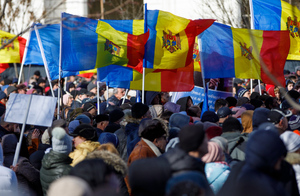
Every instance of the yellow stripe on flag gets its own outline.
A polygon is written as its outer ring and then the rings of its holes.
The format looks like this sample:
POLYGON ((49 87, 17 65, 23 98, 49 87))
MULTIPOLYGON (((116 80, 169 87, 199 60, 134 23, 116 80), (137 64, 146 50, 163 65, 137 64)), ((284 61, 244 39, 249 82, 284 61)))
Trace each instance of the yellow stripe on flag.
MULTIPOLYGON (((3 49, 0 50, 0 63, 19 63, 21 62, 19 48, 19 42, 17 37, 13 42, 8 45, 3 49)), ((0 36, 1 46, 5 44, 11 39, 15 37, 15 35, 5 32, 0 30, 0 36)))
POLYGON ((132 27, 133 25, 132 34, 135 35, 140 35, 144 33, 144 20, 133 20, 133 22, 132 27))
POLYGON ((261 70, 259 58, 260 52, 261 46, 262 48, 263 39, 262 37, 263 31, 258 30, 250 32, 248 29, 236 29, 232 28, 233 45, 234 49, 235 72, 235 76, 238 78, 253 78, 257 79, 257 78, 261 79, 261 75, 260 70, 261 70))
POLYGON ((295 6, 293 6, 287 2, 281 1, 282 8, 281 19, 281 30, 289 30, 290 32, 290 49, 289 54, 287 58, 289 60, 300 60, 300 35, 297 30, 300 28, 299 18, 300 20, 300 13, 299 9, 295 6))

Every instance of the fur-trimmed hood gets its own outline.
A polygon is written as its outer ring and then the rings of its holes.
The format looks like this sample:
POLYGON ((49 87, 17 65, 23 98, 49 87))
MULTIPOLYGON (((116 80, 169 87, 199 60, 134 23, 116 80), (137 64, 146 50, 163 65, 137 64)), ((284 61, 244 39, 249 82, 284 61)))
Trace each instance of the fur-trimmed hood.
POLYGON ((97 158, 101 159, 107 164, 113 167, 117 173, 119 173, 123 175, 124 176, 126 176, 128 168, 127 169, 127 165, 121 158, 121 157, 115 154, 105 150, 96 150, 88 154, 86 158, 89 159, 93 159, 97 158))
POLYGON ((296 153, 288 153, 285 159, 285 160, 291 164, 291 165, 300 164, 300 154, 296 153))

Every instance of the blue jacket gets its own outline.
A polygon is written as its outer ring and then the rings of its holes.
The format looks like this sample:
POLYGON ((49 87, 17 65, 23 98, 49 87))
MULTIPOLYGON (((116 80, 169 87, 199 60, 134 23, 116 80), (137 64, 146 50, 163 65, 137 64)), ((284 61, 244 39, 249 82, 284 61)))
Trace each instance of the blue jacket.
POLYGON ((230 167, 228 165, 221 163, 216 162, 212 162, 210 163, 206 163, 205 167, 205 171, 208 182, 212 190, 213 190, 214 194, 217 194, 227 179, 229 175, 230 171, 230 167))

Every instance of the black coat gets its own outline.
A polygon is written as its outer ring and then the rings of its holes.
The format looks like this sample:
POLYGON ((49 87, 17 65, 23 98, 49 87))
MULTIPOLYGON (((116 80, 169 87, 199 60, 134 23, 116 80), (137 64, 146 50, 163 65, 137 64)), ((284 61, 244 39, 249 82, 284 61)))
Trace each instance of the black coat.
POLYGON ((72 167, 69 165, 72 163, 72 159, 67 154, 55 152, 56 151, 51 150, 49 153, 45 154, 43 159, 42 162, 42 166, 40 172, 40 178, 43 190, 45 196, 50 184, 55 180, 65 175, 68 175, 72 167))
POLYGON ((40 170, 41 168, 42 163, 41 163, 44 156, 45 152, 46 149, 51 147, 50 145, 46 144, 40 143, 38 147, 38 150, 31 154, 29 158, 30 163, 37 169, 40 170))

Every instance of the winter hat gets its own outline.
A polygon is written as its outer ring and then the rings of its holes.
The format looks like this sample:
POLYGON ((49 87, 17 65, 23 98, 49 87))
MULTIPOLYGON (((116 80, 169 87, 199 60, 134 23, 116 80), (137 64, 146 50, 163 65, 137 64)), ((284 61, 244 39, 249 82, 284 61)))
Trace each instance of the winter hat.
POLYGON ((80 123, 81 125, 80 120, 74 120, 70 122, 68 127, 69 131, 69 133, 71 133, 72 134, 78 125, 79 127, 80 123))
POLYGON ((52 131, 52 147, 53 151, 61 153, 68 154, 72 151, 72 142, 70 138, 66 133, 66 132, 63 128, 59 127, 55 127, 52 131))
POLYGON ((97 88, 97 85, 92 82, 90 83, 89 83, 87 87, 87 91, 89 91, 93 89, 93 88, 97 88))
POLYGON ((117 148, 119 144, 119 142, 118 138, 114 133, 104 132, 102 133, 101 133, 98 139, 98 141, 100 144, 111 143, 117 148))
POLYGON ((225 137, 218 136, 213 138, 209 141, 212 142, 214 142, 220 146, 224 152, 228 152, 228 143, 227 139, 223 138, 225 137))
POLYGON ((242 87, 240 88, 239 88, 237 92, 237 96, 238 98, 243 97, 243 96, 248 90, 242 87))
POLYGON ((93 103, 89 102, 86 102, 83 107, 84 112, 88 112, 94 108, 96 109, 96 107, 93 103))
POLYGON ((290 117, 292 114, 290 110, 286 110, 286 111, 279 109, 272 109, 268 116, 267 115, 267 120, 272 123, 277 124, 279 123, 283 116, 284 117, 290 117))
POLYGON ((300 116, 294 115, 292 116, 291 116, 288 123, 292 131, 295 130, 299 129, 300 127, 300 116))
POLYGON ((295 72, 298 72, 296 71, 300 70, 300 66, 298 66, 295 68, 295 72))
POLYGON ((13 92, 18 90, 17 89, 15 86, 9 86, 7 89, 7 95, 9 95, 13 92))
POLYGON ((91 123, 91 119, 87 116, 85 114, 81 114, 79 115, 74 119, 77 120, 78 120, 82 122, 82 123, 89 124, 91 123))
POLYGON ((41 140, 42 144, 46 144, 50 145, 50 137, 48 132, 48 128, 47 130, 45 130, 42 136, 41 140))
POLYGON ((62 177, 52 183, 51 184, 48 191, 47 190, 47 195, 50 196, 64 195, 65 196, 77 196, 90 195, 92 194, 92 190, 86 181, 78 177, 72 176, 65 176, 63 177, 62 177))
POLYGON ((131 109, 132 113, 132 117, 135 118, 139 119, 140 118, 146 114, 149 109, 149 108, 146 104, 140 103, 137 103, 133 104, 133 105, 131 109))
POLYGON ((170 111, 174 113, 178 113, 180 112, 180 108, 181 106, 175 103, 169 101, 170 102, 166 102, 164 105, 164 111, 170 111))
POLYGON ((124 117, 124 112, 119 109, 115 109, 109 113, 109 122, 112 123, 116 122, 122 118, 124 117))
POLYGON ((232 108, 232 111, 236 112, 234 113, 236 114, 232 115, 232 117, 239 118, 240 118, 242 114, 246 111, 247 111, 246 108, 242 107, 238 106, 240 107, 236 107, 232 108))
POLYGON ((3 91, 0 91, 0 100, 8 97, 7 96, 3 91))
POLYGON ((208 138, 209 139, 213 138, 217 136, 220 136, 222 133, 222 128, 218 126, 211 126, 213 127, 209 127, 206 131, 206 134, 208 138))
POLYGON ((229 115, 231 115, 235 113, 233 112, 228 108, 230 107, 222 107, 217 111, 217 116, 218 114, 219 118, 224 118, 228 116, 229 115))
POLYGON ((206 163, 215 162, 219 162, 224 161, 224 154, 222 148, 217 144, 213 142, 208 142, 208 153, 206 154, 202 157, 202 161, 206 163))
POLYGON ((184 127, 180 130, 178 134, 179 140, 179 147, 186 152, 195 151, 197 150, 202 143, 205 137, 205 132, 203 126, 204 125, 198 124, 194 125, 189 125, 184 127))
POLYGON ((179 113, 175 113, 171 115, 169 119, 169 128, 171 128, 176 127, 180 129, 181 128, 189 124, 190 120, 190 117, 186 115, 179 113))
POLYGON ((241 106, 247 103, 249 103, 249 99, 246 97, 239 97, 237 100, 237 104, 235 105, 240 106, 241 106))
POLYGON ((219 121, 219 117, 218 116, 215 112, 211 111, 205 111, 202 116, 201 121, 204 122, 208 121, 211 122, 215 123, 219 121))
POLYGON ((39 70, 38 70, 34 72, 34 75, 39 76, 41 75, 39 70))
POLYGON ((288 152, 293 152, 297 151, 300 147, 300 136, 295 133, 294 133, 290 131, 285 131, 284 133, 280 135, 280 137, 285 145, 288 152))
POLYGON ((63 95, 63 104, 66 105, 67 105, 69 97, 71 96, 71 95, 67 93, 63 95))
POLYGON ((268 122, 267 118, 269 113, 270 113, 270 110, 266 108, 258 108, 254 110, 253 117, 252 119, 253 129, 258 128, 259 125, 265 122, 268 122))
POLYGON ((88 124, 82 124, 78 126, 77 126, 73 133, 71 134, 70 135, 74 137, 80 136, 86 139, 86 140, 97 141, 98 137, 97 139, 97 133, 95 129, 95 128, 88 124))
POLYGON ((95 117, 96 123, 99 123, 103 121, 109 121, 109 116, 105 114, 101 114, 99 115, 98 115, 95 117))

